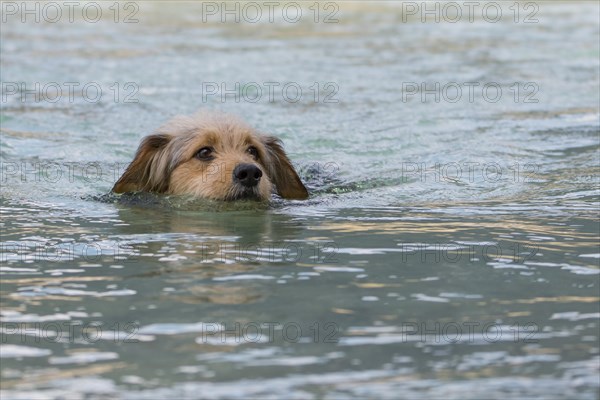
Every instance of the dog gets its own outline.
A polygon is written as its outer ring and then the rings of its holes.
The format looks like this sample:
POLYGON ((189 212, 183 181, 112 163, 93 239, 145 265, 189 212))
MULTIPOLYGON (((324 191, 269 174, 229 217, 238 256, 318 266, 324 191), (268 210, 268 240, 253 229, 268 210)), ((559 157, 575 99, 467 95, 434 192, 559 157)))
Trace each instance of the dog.
POLYGON ((280 140, 272 136, 259 134, 244 122, 230 115, 201 112, 191 116, 177 116, 142 140, 133 160, 111 190, 115 193, 144 192, 173 195, 189 195, 206 199, 230 201, 243 199, 268 202, 274 190, 283 199, 307 200, 309 194, 287 156, 280 140))

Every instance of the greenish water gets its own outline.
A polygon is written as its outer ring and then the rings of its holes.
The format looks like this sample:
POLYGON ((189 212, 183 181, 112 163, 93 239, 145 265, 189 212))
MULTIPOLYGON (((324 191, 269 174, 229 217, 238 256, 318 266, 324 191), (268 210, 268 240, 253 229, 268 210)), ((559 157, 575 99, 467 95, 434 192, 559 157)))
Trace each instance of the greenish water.
MULTIPOLYGON (((132 10, 121 8, 117 24, 107 2, 102 5, 106 17, 94 24, 81 19, 39 24, 8 15, 1 34, 2 132, 0 153, 2 164, 1 366, 2 398, 414 398, 597 398, 599 393, 599 176, 600 94, 599 8, 596 2, 537 3, 536 22, 523 23, 532 10, 521 6, 517 24, 509 4, 502 2, 502 21, 421 22, 418 14, 405 18, 401 3, 338 3, 337 23, 314 23, 306 2, 302 22, 221 23, 213 18, 203 22, 203 7, 189 3, 138 3, 137 23, 120 23, 132 10), (235 113, 262 131, 279 136, 313 196, 306 202, 274 200, 271 205, 210 203, 149 196, 121 199, 105 195, 132 157, 140 139, 173 115, 194 113, 200 107, 235 113), (39 98, 8 85, 15 82, 29 89, 55 82, 65 91, 58 101, 39 98), (103 90, 100 100, 91 101, 76 90, 71 102, 64 82, 97 83, 103 90), (267 97, 268 82, 299 85, 304 97, 294 103, 275 90, 272 102, 267 97), (440 83, 439 98, 412 90, 425 82, 430 90, 440 83), (214 82, 239 95, 208 95, 214 82), (264 95, 255 103, 238 94, 258 93, 258 86, 264 95), (463 83, 475 83, 472 102, 463 83), (455 85, 462 86, 463 96, 454 102, 455 85), (503 92, 497 101, 489 100, 498 86, 503 92)), ((321 4, 320 22, 331 11, 321 4)))

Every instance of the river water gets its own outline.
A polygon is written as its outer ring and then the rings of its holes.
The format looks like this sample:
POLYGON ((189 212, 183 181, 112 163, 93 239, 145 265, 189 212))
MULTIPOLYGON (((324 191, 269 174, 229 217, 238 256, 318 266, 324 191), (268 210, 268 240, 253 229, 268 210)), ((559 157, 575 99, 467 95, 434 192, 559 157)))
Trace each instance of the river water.
POLYGON ((98 3, 74 6, 72 23, 65 3, 31 3, 28 15, 17 2, 3 2, 1 42, 2 111, 0 115, 2 176, 1 357, 2 398, 407 398, 597 398, 599 393, 599 176, 600 92, 599 5, 595 2, 477 3, 470 20, 465 3, 428 3, 429 15, 420 3, 372 2, 302 3, 302 17, 287 3, 230 6, 231 14, 219 3, 98 3), (134 153, 141 138, 174 115, 192 113, 202 107, 237 114, 261 131, 279 136, 313 196, 307 202, 274 200, 271 205, 206 203, 148 196, 124 200, 106 195, 134 153))

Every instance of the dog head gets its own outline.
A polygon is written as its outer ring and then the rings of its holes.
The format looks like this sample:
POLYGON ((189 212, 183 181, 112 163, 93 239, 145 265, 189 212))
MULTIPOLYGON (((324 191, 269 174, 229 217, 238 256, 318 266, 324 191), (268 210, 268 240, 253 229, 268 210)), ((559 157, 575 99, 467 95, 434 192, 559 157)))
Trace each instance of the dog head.
POLYGON ((254 130, 241 121, 226 115, 200 113, 191 117, 183 116, 176 117, 160 128, 153 134, 143 139, 132 162, 111 190, 117 193, 142 191, 178 195, 188 195, 217 200, 226 200, 249 199, 263 201, 269 200, 273 188, 282 197, 288 199, 308 199, 308 193, 284 151, 281 143, 277 138, 257 134, 254 130))

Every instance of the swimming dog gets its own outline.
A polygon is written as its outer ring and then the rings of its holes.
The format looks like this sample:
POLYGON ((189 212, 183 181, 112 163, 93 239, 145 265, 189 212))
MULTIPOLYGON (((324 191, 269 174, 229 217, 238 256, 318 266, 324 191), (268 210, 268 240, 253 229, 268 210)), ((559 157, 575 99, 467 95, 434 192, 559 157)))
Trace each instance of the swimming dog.
POLYGON ((191 116, 177 116, 142 140, 133 160, 111 190, 116 193, 133 192, 149 192, 173 195, 187 195, 216 200, 234 200, 245 199, 261 201, 269 200, 273 191, 285 199, 308 199, 308 192, 283 149, 281 141, 273 136, 261 135, 242 121, 230 115, 201 112, 191 116))

